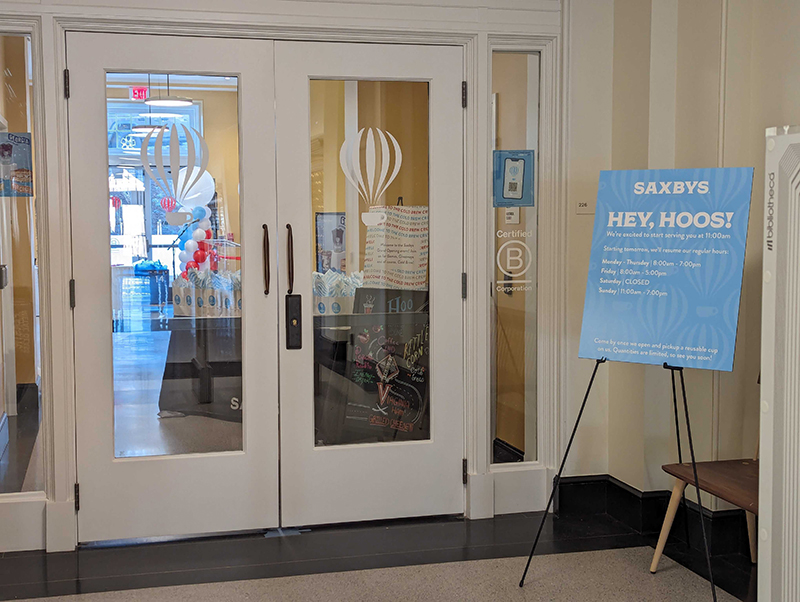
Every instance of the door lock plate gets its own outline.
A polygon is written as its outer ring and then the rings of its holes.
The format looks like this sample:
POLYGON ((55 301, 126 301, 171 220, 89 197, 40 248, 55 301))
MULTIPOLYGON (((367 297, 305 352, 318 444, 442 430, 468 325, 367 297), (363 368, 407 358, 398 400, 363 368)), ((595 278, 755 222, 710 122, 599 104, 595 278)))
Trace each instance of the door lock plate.
POLYGON ((286 340, 286 348, 290 350, 298 349, 302 349, 302 314, 301 309, 302 295, 292 294, 285 297, 286 340))
POLYGON ((8 269, 7 265, 2 264, 4 265, 0 265, 0 290, 5 289, 8 285, 8 269))

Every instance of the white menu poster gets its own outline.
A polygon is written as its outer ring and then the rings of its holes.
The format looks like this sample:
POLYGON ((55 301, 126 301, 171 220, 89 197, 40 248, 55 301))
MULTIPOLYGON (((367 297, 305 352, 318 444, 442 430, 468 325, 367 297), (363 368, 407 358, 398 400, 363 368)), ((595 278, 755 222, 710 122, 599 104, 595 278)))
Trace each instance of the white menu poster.
POLYGON ((429 247, 428 242, 428 206, 375 206, 370 208, 370 213, 383 213, 387 217, 381 223, 367 226, 364 267, 364 286, 368 287, 411 290, 428 290, 427 276, 429 247))

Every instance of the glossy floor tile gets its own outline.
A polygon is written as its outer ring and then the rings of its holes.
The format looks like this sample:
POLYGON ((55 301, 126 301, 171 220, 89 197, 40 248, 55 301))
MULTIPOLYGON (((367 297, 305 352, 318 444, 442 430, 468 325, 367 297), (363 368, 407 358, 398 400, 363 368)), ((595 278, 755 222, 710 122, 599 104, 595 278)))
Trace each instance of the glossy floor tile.
MULTIPOLYGON (((523 602, 557 601, 606 602, 663 602, 710 599, 709 584, 699 576, 669 560, 665 560, 663 570, 656 576, 648 574, 649 547, 538 556, 534 557, 524 589, 517 586, 526 558, 516 557, 329 573, 195 585, 176 586, 58 598, 56 602, 126 602, 130 600, 153 602, 184 600, 195 602, 222 602, 247 599, 268 602, 305 602, 311 600, 334 600, 338 602, 397 601, 474 602, 516 600, 523 602)), ((733 596, 720 592, 718 602, 735 602, 733 596)))
MULTIPOLYGON (((49 554, 38 552, 4 554, 0 559, 0 600, 190 584, 234 581, 381 568, 527 556, 542 513, 525 513, 473 521, 452 517, 403 520, 310 528, 297 535, 269 537, 256 533, 161 543, 119 546, 85 546, 74 552, 49 554)), ((537 551, 538 556, 586 551, 617 550, 651 545, 650 541, 607 515, 565 515, 547 521, 537 551)), ((733 577, 745 574, 737 568, 738 573, 731 572, 726 592, 741 587, 741 583, 732 587, 733 577)), ((693 570, 693 564, 677 561, 693 570)))

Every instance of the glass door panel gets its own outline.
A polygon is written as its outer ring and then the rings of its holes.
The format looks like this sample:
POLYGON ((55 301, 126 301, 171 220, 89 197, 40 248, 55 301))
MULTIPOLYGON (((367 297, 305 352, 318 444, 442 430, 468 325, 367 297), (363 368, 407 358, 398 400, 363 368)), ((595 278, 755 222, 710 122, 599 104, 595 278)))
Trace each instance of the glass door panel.
POLYGON ((241 243, 239 216, 239 181, 238 78, 229 76, 138 73, 107 73, 106 78, 112 301, 115 457, 127 457, 242 450, 242 442, 241 243))
POLYGON ((427 82, 311 80, 309 86, 313 251, 312 256, 314 311, 315 442, 316 446, 422 440, 430 439, 429 348, 429 249, 428 204, 429 91, 427 82))

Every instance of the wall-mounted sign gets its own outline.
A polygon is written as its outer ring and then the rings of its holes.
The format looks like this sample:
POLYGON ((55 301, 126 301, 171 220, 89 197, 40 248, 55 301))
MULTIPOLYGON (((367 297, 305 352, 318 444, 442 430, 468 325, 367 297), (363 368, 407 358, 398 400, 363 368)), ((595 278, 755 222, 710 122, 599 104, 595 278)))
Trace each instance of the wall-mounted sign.
POLYGON ((605 171, 600 176, 579 353, 579 357, 659 365, 666 363, 675 366, 732 371, 753 177, 753 168, 605 171))
POLYGON ((33 181, 31 135, 27 133, 0 133, 0 196, 13 197, 29 197, 33 195, 33 181))
POLYGON ((322 274, 330 270, 342 273, 346 272, 346 214, 342 212, 317 212, 315 218, 317 265, 316 270, 322 274))
POLYGON ((146 86, 129 86, 129 96, 130 100, 143 101, 149 99, 149 88, 146 86))
POLYGON ((534 150, 500 151, 493 151, 493 190, 493 203, 495 207, 534 207, 534 150))

